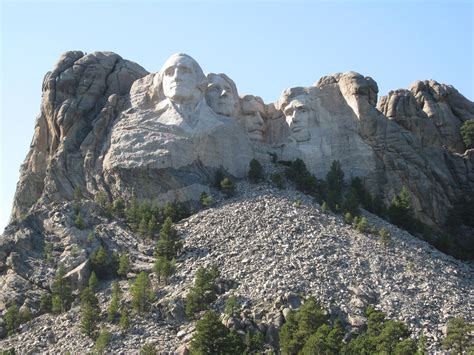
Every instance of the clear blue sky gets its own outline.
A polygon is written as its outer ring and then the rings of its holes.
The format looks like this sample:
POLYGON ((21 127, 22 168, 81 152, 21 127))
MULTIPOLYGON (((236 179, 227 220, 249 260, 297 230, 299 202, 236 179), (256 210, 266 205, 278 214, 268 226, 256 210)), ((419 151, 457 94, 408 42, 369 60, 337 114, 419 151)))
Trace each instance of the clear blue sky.
POLYGON ((151 72, 158 71, 168 56, 176 52, 186 52, 198 61, 205 72, 224 72, 234 79, 241 94, 258 94, 267 102, 275 101, 286 87, 311 85, 322 76, 336 72, 352 70, 371 76, 378 82, 381 96, 393 89, 406 88, 415 80, 432 79, 453 85, 470 100, 474 99, 473 54, 473 1, 320 1, 243 1, 239 2, 209 1, 205 2, 179 1, 160 2, 130 0, 91 2, 53 1, 47 2, 1 1, 1 130, 0 231, 6 225, 18 176, 19 167, 27 153, 34 129, 35 118, 39 111, 43 76, 54 64, 62 52, 69 50, 95 51, 102 50, 114 51, 123 57, 138 63, 151 72))

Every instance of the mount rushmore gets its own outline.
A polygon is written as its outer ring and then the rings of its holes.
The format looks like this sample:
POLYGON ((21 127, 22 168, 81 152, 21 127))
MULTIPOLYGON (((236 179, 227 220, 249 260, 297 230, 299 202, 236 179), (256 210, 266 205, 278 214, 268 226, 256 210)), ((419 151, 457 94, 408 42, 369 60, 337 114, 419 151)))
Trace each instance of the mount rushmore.
MULTIPOLYGON (((409 193, 415 217, 434 230, 443 232, 447 217, 461 198, 474 196, 474 149, 467 149, 460 134, 462 123, 474 119, 474 104, 452 87, 432 80, 415 82, 408 90, 400 89, 378 99, 378 85, 373 79, 354 72, 339 73, 323 77, 310 87, 297 87, 284 90, 276 103, 266 103, 258 96, 240 94, 234 81, 225 74, 205 74, 197 62, 187 54, 173 54, 157 73, 149 73, 139 65, 110 52, 85 53, 73 50, 62 55, 52 71, 46 74, 42 86, 42 100, 29 153, 22 166, 13 205, 11 221, 0 240, 0 338, 7 334, 4 318, 7 308, 15 304, 39 317, 42 296, 50 294, 57 267, 61 264, 75 291, 80 289, 91 273, 90 258, 102 247, 110 253, 130 252, 132 275, 152 269, 153 240, 138 237, 121 218, 107 217, 99 203, 93 201, 99 194, 110 201, 127 201, 182 202, 196 207, 203 192, 220 197, 213 187, 218 170, 236 181, 248 177, 250 160, 257 159, 268 172, 282 171, 285 162, 301 158, 310 172, 319 178, 325 178, 333 161, 338 160, 346 178, 359 177, 368 192, 389 204, 404 186, 409 193), (78 224, 75 220, 79 215, 85 219, 78 224)), ((400 313, 419 332, 425 326, 418 321, 426 315, 434 345, 439 339, 441 324, 454 314, 468 315, 467 295, 472 288, 471 265, 440 253, 424 242, 381 221, 375 223, 393 228, 396 249, 379 248, 371 237, 350 230, 339 217, 324 214, 312 199, 289 187, 287 191, 277 191, 268 185, 255 187, 242 180, 237 184, 243 193, 228 205, 222 198, 215 208, 202 211, 178 225, 188 251, 180 258, 178 272, 188 280, 178 286, 183 289, 191 284, 193 271, 203 259, 220 263, 229 278, 242 280, 242 287, 278 294, 281 280, 291 280, 295 287, 314 294, 314 288, 303 286, 305 281, 290 274, 301 270, 286 260, 292 256, 308 265, 308 281, 332 294, 343 294, 349 301, 351 284, 358 282, 381 292, 379 305, 393 317, 403 310, 417 309, 400 313), (265 252, 253 263, 249 263, 249 239, 265 252), (238 279, 243 265, 252 269, 249 278, 238 279), (274 271, 272 280, 263 264, 274 271), (387 271, 395 277, 386 283, 387 271)), ((465 255, 473 256, 473 228, 459 225, 459 235, 451 235, 465 255)), ((183 294, 172 290, 178 283, 171 283, 167 291, 179 302, 183 294)), ((161 347, 168 350, 177 344, 177 333, 169 334, 172 343, 161 347)), ((66 335, 71 326, 60 322, 66 335)), ((138 343, 129 343, 124 349, 136 348, 138 343)), ((11 343, 16 346, 24 341, 14 338, 11 343)), ((327 301, 325 294, 317 294, 327 301)))
POLYGON ((297 87, 284 90, 277 102, 266 105, 260 97, 251 95, 240 96, 233 80, 224 74, 205 74, 197 62, 187 54, 173 54, 158 73, 149 73, 138 65, 110 52, 85 53, 74 51, 63 54, 54 68, 44 77, 41 110, 37 120, 31 148, 23 165, 14 201, 12 219, 19 218, 36 204, 71 198, 77 185, 88 196, 104 189, 111 199, 118 195, 129 197, 133 195, 140 199, 154 197, 161 201, 194 201, 204 191, 208 191, 216 170, 223 169, 236 178, 243 178, 248 170, 249 161, 254 158, 267 165, 274 154, 281 160, 303 159, 310 171, 318 177, 324 177, 333 161, 339 160, 347 178, 360 176, 369 192, 389 202, 405 185, 410 192, 416 217, 429 226, 442 226, 448 212, 460 196, 471 196, 474 189, 474 150, 466 150, 460 134, 460 127, 464 121, 474 118, 474 104, 451 86, 431 81, 417 81, 407 90, 395 90, 378 100, 378 87, 373 79, 354 72, 340 73, 323 77, 311 87, 297 87))

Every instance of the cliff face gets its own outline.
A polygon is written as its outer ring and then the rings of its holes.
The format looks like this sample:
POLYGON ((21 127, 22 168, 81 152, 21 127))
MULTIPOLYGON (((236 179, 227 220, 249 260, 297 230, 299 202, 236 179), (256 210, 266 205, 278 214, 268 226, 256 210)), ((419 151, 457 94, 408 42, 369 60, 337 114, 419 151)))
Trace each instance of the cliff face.
POLYGON ((22 167, 11 217, 18 218, 38 202, 58 201, 71 198, 74 187, 79 186, 85 195, 90 196, 102 189, 111 197, 135 195, 140 198, 153 196, 162 201, 196 201, 202 191, 209 191, 208 187, 216 170, 222 168, 237 178, 245 177, 249 160, 256 158, 265 164, 269 161, 269 153, 276 153, 280 160, 302 158, 315 176, 324 177, 332 161, 339 160, 347 177, 360 176, 372 193, 388 201, 406 185, 413 200, 416 216, 427 225, 442 226, 449 209, 460 196, 471 194, 474 189, 473 152, 465 149, 459 130, 462 123, 474 117, 474 105, 452 87, 432 81, 418 81, 408 90, 397 90, 377 101, 378 88, 374 79, 353 72, 341 73, 321 78, 314 87, 286 89, 277 103, 265 105, 260 98, 249 95, 240 98, 232 80, 223 74, 211 74, 205 77, 197 62, 185 55, 174 55, 157 74, 149 74, 138 65, 109 52, 98 52, 85 55, 81 52, 68 52, 61 57, 52 72, 47 73, 44 80, 42 102, 30 151, 22 167), (164 73, 171 68, 178 67, 187 62, 191 75, 174 78, 164 73), (189 93, 187 98, 175 90, 176 84, 189 93))

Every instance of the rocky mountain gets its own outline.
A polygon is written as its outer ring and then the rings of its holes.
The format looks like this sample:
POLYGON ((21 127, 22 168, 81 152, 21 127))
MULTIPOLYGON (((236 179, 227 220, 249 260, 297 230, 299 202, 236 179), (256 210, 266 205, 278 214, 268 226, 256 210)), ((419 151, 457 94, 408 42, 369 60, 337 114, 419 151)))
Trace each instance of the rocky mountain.
MULTIPOLYGON (((441 246, 440 240, 448 241, 443 250, 468 260, 474 257, 473 225, 468 218, 457 216, 474 195, 474 150, 465 146, 459 128, 474 117, 474 104, 451 86, 431 81, 418 81, 408 90, 396 90, 379 99, 375 80, 352 71, 323 77, 314 86, 285 89, 277 102, 266 104, 259 96, 239 95, 236 84, 226 74, 205 74, 197 62, 187 54, 175 54, 168 59, 158 73, 152 73, 112 52, 66 52, 43 81, 42 101, 31 146, 20 173, 10 223, 0 238, 0 314, 3 319, 12 303, 38 317, 20 327, 20 333, 0 342, 2 348, 13 346, 25 351, 49 351, 85 349, 93 343, 78 331, 78 299, 66 314, 56 317, 40 312, 41 295, 50 294, 58 265, 62 265, 75 293, 85 286, 91 271, 91 258, 101 247, 109 253, 129 252, 133 265, 130 280, 141 271, 152 271, 154 242, 139 236, 150 221, 136 221, 134 229, 127 218, 109 212, 119 201, 128 207, 146 200, 158 210, 171 202, 195 211, 202 208, 201 194, 212 195, 219 203, 179 222, 177 228, 186 248, 178 257, 176 272, 168 285, 156 287, 158 297, 149 316, 133 320, 134 331, 123 337, 114 332, 115 350, 131 351, 148 341, 159 342, 160 350, 173 350, 189 342, 194 323, 184 319, 182 300, 199 265, 218 265, 222 274, 221 292, 213 307, 220 310, 230 294, 236 294, 244 307, 246 327, 257 327, 265 334, 267 346, 276 347, 277 331, 284 321, 284 309, 301 304, 304 295, 316 295, 328 311, 344 320, 348 334, 364 325, 364 309, 371 303, 391 317, 406 321, 415 336, 425 332, 432 350, 439 349, 442 329, 450 317, 461 316, 472 322, 468 299, 472 298, 472 265, 445 255, 417 237, 441 246), (373 234, 360 234, 335 215, 322 213, 317 200, 297 192, 289 181, 284 192, 267 185, 276 177, 284 175, 284 167, 299 158, 314 177, 313 186, 321 186, 334 161, 339 161, 348 185, 357 176, 368 196, 388 206, 404 187, 410 197, 412 214, 421 228, 412 231, 416 237, 365 211, 372 225, 389 230, 394 241, 384 248, 373 234), (256 187, 245 182, 252 158, 260 162, 267 174, 266 182, 256 187), (238 195, 226 201, 215 185, 216 173, 238 183, 238 195)), ((99 296, 103 308, 110 300, 108 281, 102 281, 99 296)), ((6 335, 6 321, 0 321, 0 336, 6 335)), ((122 279, 121 286, 128 295, 129 284, 122 279)))

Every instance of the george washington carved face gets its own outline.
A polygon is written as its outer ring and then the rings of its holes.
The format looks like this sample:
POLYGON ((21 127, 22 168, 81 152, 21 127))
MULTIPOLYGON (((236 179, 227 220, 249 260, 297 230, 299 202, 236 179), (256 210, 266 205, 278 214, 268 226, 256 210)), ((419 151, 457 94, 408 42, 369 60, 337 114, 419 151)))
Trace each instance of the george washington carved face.
POLYGON ((206 79, 198 63, 192 58, 185 54, 175 54, 168 59, 163 66, 160 72, 162 79, 162 86, 164 96, 177 103, 193 103, 198 102, 203 95, 203 86, 205 83, 206 79))

